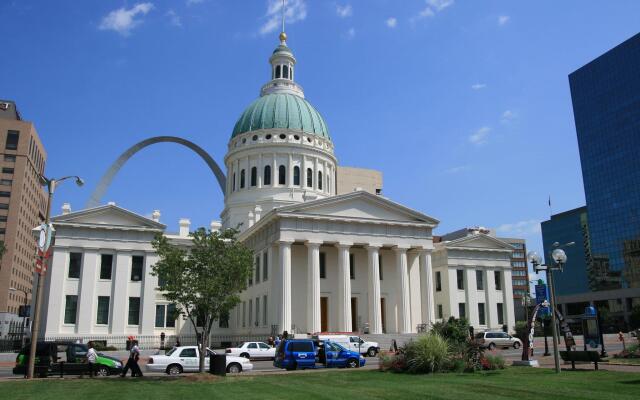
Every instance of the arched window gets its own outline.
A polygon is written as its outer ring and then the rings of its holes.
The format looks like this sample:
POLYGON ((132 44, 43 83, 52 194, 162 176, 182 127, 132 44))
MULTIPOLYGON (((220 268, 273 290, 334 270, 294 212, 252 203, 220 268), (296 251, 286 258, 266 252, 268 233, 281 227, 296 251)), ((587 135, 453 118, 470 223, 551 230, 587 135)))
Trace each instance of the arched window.
POLYGON ((253 166, 251 169, 250 183, 252 187, 255 187, 257 184, 257 167, 253 166))
POLYGON ((306 181, 307 187, 312 187, 313 185, 313 172, 311 168, 307 168, 306 173, 306 181))
POLYGON ((270 165, 266 165, 264 168, 264 174, 263 181, 263 185, 271 185, 271 167, 270 165))
POLYGON ((287 65, 283 65, 283 78, 288 79, 289 77, 289 73, 288 75, 289 70, 287 65))
POLYGON ((293 184, 296 186, 300 186, 300 167, 298 166, 294 166, 293 173, 293 184))
POLYGON ((294 78, 294 71, 293 66, 289 66, 289 75, 290 75, 289 77, 292 81, 294 78))
POLYGON ((278 181, 279 185, 285 185, 286 183, 286 168, 284 165, 280 165, 282 166, 279 166, 278 177, 278 181))
POLYGON ((276 79, 280 78, 281 76, 281 66, 279 65, 277 65, 275 69, 275 75, 276 79))
POLYGON ((245 187, 245 171, 246 170, 242 169, 240 175, 240 187, 241 189, 245 187))
POLYGON ((322 190, 323 185, 322 172, 320 171, 318 171, 318 190, 322 190))
POLYGON ((236 189, 236 174, 234 171, 233 176, 233 180, 232 187, 233 185, 232 191, 235 191, 236 189))

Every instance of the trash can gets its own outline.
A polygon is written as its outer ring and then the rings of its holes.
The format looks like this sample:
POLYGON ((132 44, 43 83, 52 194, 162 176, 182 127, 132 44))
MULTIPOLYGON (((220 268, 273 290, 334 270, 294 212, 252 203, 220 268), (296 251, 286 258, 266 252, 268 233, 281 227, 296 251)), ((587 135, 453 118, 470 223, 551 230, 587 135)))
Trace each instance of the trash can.
POLYGON ((210 373, 215 375, 222 376, 226 376, 226 354, 222 354, 212 353, 210 356, 210 373))

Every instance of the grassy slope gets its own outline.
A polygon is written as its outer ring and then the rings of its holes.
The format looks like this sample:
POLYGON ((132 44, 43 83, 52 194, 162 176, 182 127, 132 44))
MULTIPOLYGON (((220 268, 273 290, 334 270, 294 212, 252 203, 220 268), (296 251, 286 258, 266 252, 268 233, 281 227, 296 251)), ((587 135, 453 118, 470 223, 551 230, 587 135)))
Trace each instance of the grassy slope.
POLYGON ((34 382, 17 381, 0 383, 0 397, 13 400, 30 399, 61 399, 65 400, 82 399, 96 400, 151 399, 155 400, 200 399, 310 399, 403 399, 424 398, 461 400, 466 399, 560 399, 640 399, 640 374, 602 371, 589 371, 563 372, 559 376, 547 369, 527 369, 511 368, 504 371, 469 374, 404 375, 371 371, 339 371, 323 373, 306 373, 282 375, 233 377, 213 382, 188 382, 182 379, 153 379, 137 380, 130 378, 123 380, 118 378, 97 380, 82 379, 64 380, 42 380, 34 382))

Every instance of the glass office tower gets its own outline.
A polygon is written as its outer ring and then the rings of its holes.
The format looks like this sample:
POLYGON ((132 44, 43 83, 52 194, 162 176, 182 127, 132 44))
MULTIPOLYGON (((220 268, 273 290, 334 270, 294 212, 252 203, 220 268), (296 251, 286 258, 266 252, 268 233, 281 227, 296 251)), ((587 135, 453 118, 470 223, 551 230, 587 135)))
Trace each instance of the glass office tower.
POLYGON ((640 34, 638 34, 572 73, 569 78, 584 183, 591 248, 590 274, 592 278, 591 290, 608 290, 620 288, 640 288, 640 34))

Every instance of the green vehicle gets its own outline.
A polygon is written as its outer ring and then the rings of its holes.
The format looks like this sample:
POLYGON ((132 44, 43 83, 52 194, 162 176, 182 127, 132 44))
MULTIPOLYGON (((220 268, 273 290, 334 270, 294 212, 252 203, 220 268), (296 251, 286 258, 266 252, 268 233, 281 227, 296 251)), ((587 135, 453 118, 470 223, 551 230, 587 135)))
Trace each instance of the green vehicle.
MULTIPOLYGON (((36 348, 36 355, 34 376, 45 377, 49 375, 79 375, 88 373, 88 368, 86 355, 89 349, 86 344, 67 342, 39 341, 36 348)), ((123 367, 122 363, 119 359, 107 356, 97 352, 98 356, 94 367, 94 371, 97 376, 106 376, 121 373, 123 367)), ((29 354, 29 344, 21 350, 16 359, 16 365, 13 369, 13 374, 18 375, 25 375, 27 369, 29 354)))

